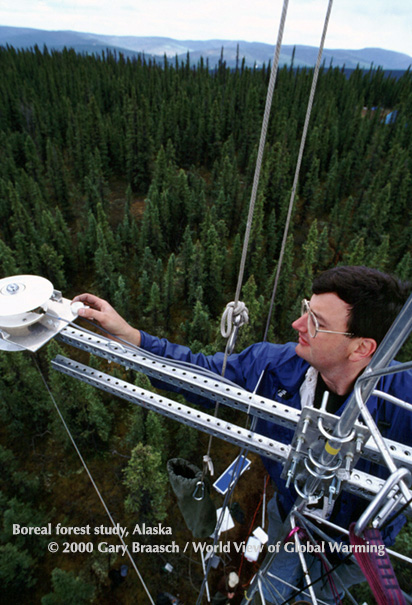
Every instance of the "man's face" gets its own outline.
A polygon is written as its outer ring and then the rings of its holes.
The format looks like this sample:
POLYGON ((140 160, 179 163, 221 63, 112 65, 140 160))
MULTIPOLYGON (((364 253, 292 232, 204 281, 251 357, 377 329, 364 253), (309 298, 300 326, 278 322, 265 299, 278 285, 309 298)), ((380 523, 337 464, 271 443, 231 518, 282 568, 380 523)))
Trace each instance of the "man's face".
MULTIPOLYGON (((349 355, 352 350, 353 340, 344 335, 318 332, 315 337, 310 336, 308 329, 308 315, 304 314, 292 323, 292 327, 298 331, 299 339, 296 348, 297 355, 306 360, 321 373, 337 369, 347 361, 349 355)), ((310 302, 310 308, 316 317, 321 329, 343 332, 348 331, 347 323, 351 306, 343 301, 334 293, 324 293, 326 294, 312 295, 310 302)))

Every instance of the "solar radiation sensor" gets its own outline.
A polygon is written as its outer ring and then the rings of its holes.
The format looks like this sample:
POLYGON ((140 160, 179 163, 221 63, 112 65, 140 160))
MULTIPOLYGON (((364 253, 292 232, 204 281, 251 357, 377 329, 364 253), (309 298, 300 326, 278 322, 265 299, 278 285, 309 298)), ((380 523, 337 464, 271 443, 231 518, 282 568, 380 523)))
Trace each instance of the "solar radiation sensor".
POLYGON ((0 279, 0 350, 11 351, 17 351, 28 350, 34 353, 65 327, 71 321, 77 316, 77 310, 73 309, 69 300, 63 298, 60 292, 54 290, 53 284, 46 278, 34 275, 19 275, 0 279))

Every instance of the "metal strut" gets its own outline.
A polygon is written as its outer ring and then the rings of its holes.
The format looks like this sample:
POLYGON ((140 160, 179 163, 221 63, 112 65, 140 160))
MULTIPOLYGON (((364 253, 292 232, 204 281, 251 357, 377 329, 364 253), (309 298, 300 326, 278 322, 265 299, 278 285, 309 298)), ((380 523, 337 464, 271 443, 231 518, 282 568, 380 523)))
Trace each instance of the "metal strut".
POLYGON ((133 403, 154 411, 212 435, 223 439, 229 442, 280 462, 284 462, 289 452, 289 446, 253 432, 172 400, 141 388, 122 380, 78 362, 59 355, 51 363, 53 368, 64 373, 133 403))

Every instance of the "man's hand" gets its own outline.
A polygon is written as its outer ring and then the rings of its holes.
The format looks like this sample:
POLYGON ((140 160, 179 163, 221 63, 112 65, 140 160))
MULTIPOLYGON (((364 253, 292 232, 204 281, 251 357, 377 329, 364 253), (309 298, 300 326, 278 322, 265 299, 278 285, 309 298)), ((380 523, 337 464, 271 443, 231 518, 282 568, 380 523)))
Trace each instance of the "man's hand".
POLYGON ((140 347, 141 340, 141 336, 139 331, 128 324, 115 310, 108 302, 92 294, 86 293, 74 297, 73 302, 81 302, 88 306, 78 310, 78 316, 97 321, 102 327, 113 335, 113 336, 131 343, 140 347))

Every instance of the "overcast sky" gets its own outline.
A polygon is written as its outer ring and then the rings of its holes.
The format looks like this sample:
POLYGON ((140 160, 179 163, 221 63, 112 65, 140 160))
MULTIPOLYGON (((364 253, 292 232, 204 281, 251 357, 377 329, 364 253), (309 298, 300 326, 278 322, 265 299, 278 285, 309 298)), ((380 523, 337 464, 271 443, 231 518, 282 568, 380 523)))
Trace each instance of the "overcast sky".
MULTIPOLYGON (((217 39, 256 41, 275 44, 283 0, 62 0, 0 0, 0 24, 51 30, 65 29, 102 34, 144 36, 165 36, 182 40, 192 39, 196 40, 217 39)), ((335 0, 325 46, 329 48, 358 49, 368 47, 379 47, 412 55, 412 0, 335 0)), ((318 47, 328 0, 290 0, 283 43, 288 44, 303 44, 318 47)))

